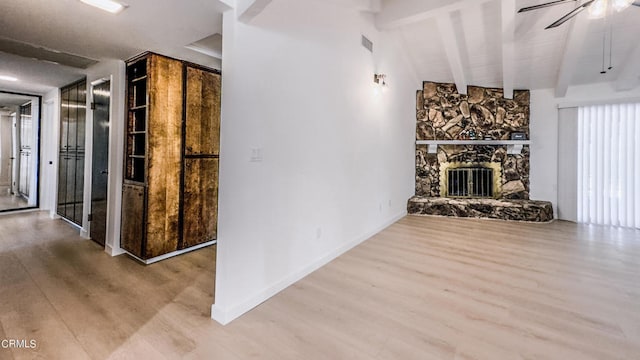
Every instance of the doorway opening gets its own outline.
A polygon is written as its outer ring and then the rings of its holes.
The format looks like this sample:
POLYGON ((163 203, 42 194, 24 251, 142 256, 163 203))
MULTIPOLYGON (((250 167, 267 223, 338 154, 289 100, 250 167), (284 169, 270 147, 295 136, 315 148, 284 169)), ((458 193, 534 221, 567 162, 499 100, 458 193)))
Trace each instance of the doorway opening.
POLYGON ((39 140, 41 97, 35 95, 0 91, 0 212, 35 208, 39 205, 38 182, 39 152, 39 140))
POLYGON ((107 206, 108 175, 109 145, 109 127, 111 92, 111 82, 107 79, 102 79, 92 83, 91 98, 91 109, 93 113, 92 129, 92 136, 91 195, 91 206, 89 218, 90 224, 90 236, 92 240, 104 246, 106 240, 107 206))

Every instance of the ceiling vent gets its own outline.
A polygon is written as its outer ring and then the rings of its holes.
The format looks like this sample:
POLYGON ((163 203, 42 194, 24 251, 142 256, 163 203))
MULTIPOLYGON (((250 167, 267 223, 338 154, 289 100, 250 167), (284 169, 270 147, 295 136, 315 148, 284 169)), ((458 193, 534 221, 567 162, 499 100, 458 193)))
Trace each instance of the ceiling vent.
POLYGON ((81 69, 85 69, 92 65, 97 64, 97 60, 87 58, 80 56, 62 52, 9 39, 4 38, 0 38, 0 51, 7 53, 50 63, 62 65, 81 69))
POLYGON ((362 39, 361 42, 363 46, 364 47, 371 52, 373 52, 373 42, 366 37, 367 36, 362 35, 362 39))

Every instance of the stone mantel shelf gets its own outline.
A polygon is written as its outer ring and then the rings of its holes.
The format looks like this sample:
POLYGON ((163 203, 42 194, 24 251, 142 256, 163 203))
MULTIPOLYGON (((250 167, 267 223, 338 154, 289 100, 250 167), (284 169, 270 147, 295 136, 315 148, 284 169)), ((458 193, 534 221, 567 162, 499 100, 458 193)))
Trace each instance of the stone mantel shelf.
POLYGON ((428 145, 428 153, 433 154, 437 153, 437 146, 440 145, 507 145, 507 154, 520 154, 524 145, 531 145, 531 140, 417 140, 415 145, 428 145))
POLYGON ((422 145, 429 145, 433 144, 438 145, 440 144, 445 145, 530 145, 531 141, 529 140, 417 140, 415 144, 422 145))

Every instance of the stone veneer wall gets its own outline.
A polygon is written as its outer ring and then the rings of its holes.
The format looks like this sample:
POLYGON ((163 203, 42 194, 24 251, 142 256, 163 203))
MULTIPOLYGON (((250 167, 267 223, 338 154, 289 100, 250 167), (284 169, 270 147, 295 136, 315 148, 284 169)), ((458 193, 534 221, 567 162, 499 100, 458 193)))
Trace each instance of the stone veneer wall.
POLYGON ((458 94, 455 84, 423 82, 423 90, 417 91, 417 140, 451 140, 466 139, 465 134, 474 131, 480 140, 487 136, 495 140, 501 139, 508 140, 512 132, 524 132, 529 138, 529 113, 530 95, 528 90, 514 90, 514 99, 503 99, 503 89, 497 89, 469 86, 466 95, 458 94))
MULTIPOLYGON (((522 132, 529 138, 529 91, 515 91, 513 100, 503 98, 503 90, 469 86, 467 95, 458 94, 455 84, 424 82, 423 89, 417 92, 417 140, 456 140, 473 138, 474 133, 476 139, 509 140, 511 132, 522 132)), ((416 145, 416 196, 440 197, 440 162, 500 162, 502 166, 502 199, 529 199, 529 146, 524 146, 521 155, 507 155, 507 146, 471 145, 439 145, 437 154, 428 154, 426 145, 416 145)))

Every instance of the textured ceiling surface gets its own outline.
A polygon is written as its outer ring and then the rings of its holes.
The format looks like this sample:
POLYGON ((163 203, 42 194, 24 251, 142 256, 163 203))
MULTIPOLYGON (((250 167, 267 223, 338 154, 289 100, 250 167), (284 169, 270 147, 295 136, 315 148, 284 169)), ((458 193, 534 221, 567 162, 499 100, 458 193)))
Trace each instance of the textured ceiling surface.
MULTIPOLYGON (((96 60, 117 59, 124 60, 144 51, 149 50, 180 58, 211 67, 219 67, 219 60, 198 52, 185 48, 185 46, 222 30, 222 13, 227 7, 217 0, 192 0, 186 1, 164 0, 127 0, 128 8, 119 14, 115 15, 96 9, 77 0, 42 1, 38 0, 0 0, 0 25, 2 38, 22 42, 34 46, 96 60)), ((59 87, 82 77, 82 71, 72 67, 62 66, 17 56, 12 49, 0 49, 0 75, 11 74, 21 79, 20 83, 10 83, 0 82, 0 88, 40 93, 59 87)))
MULTIPOLYGON (((631 7, 610 16, 608 21, 601 19, 589 19, 587 12, 580 13, 575 19, 556 28, 545 30, 546 27, 582 2, 571 2, 524 13, 516 13, 513 18, 514 38, 514 51, 511 61, 515 74, 513 81, 514 87, 524 89, 553 88, 558 85, 562 61, 569 61, 569 85, 577 85, 602 82, 614 82, 630 76, 637 80, 640 71, 623 71, 629 64, 640 63, 640 41, 636 38, 640 31, 640 7, 631 7), (609 67, 610 58, 612 67, 605 75, 600 73, 603 61, 603 36, 605 40, 605 68, 609 67), (571 46, 577 47, 575 54, 568 54, 565 50, 571 46)), ((504 43, 503 36, 503 21, 501 7, 511 0, 451 0, 444 6, 436 0, 423 0, 420 4, 413 0, 383 0, 379 18, 387 19, 389 13, 398 17, 399 9, 424 8, 424 18, 419 20, 406 16, 406 21, 389 27, 403 47, 421 80, 454 82, 452 60, 446 54, 446 47, 457 49, 462 72, 468 84, 483 86, 502 86, 504 61, 502 51, 504 43), (448 42, 436 23, 439 17, 449 18, 455 33, 455 45, 448 42), (450 10, 438 12, 438 8, 446 8, 450 10)), ((513 0, 516 10, 523 7, 545 3, 550 0, 513 0)))
MULTIPOLYGON (((502 87, 506 79, 516 89, 558 88, 562 83, 566 86, 603 82, 621 83, 625 80, 627 88, 637 86, 640 72, 634 65, 640 62, 640 42, 636 39, 640 30, 640 7, 631 7, 610 17, 609 21, 589 20, 585 12, 556 29, 543 29, 582 2, 578 1, 524 13, 514 13, 519 8, 543 3, 549 0, 321 0, 326 6, 339 5, 336 9, 351 7, 373 14, 379 28, 392 34, 406 54, 413 72, 422 80, 453 82, 462 80, 469 85, 502 87), (511 56, 504 56, 506 28, 512 29, 513 51, 511 56), (603 38, 605 43, 604 66, 613 66, 604 74, 600 73, 603 63, 603 38), (503 17, 505 4, 510 4, 514 8, 503 17), (513 77, 505 76, 507 69, 513 69, 513 77)), ((39 0, 0 0, 2 11, 0 15, 1 38, 25 43, 50 50, 94 60, 118 59, 124 60, 147 49, 212 67, 220 67, 220 49, 199 48, 205 38, 222 33, 222 13, 227 7, 219 0, 128 0, 128 9, 117 15, 106 13, 74 0, 43 1, 39 0)), ((82 69, 21 57, 0 48, 0 75, 13 75, 21 79, 17 83, 0 82, 0 88, 40 94, 83 77, 82 69)), ((284 9, 280 17, 293 16, 284 9)))

